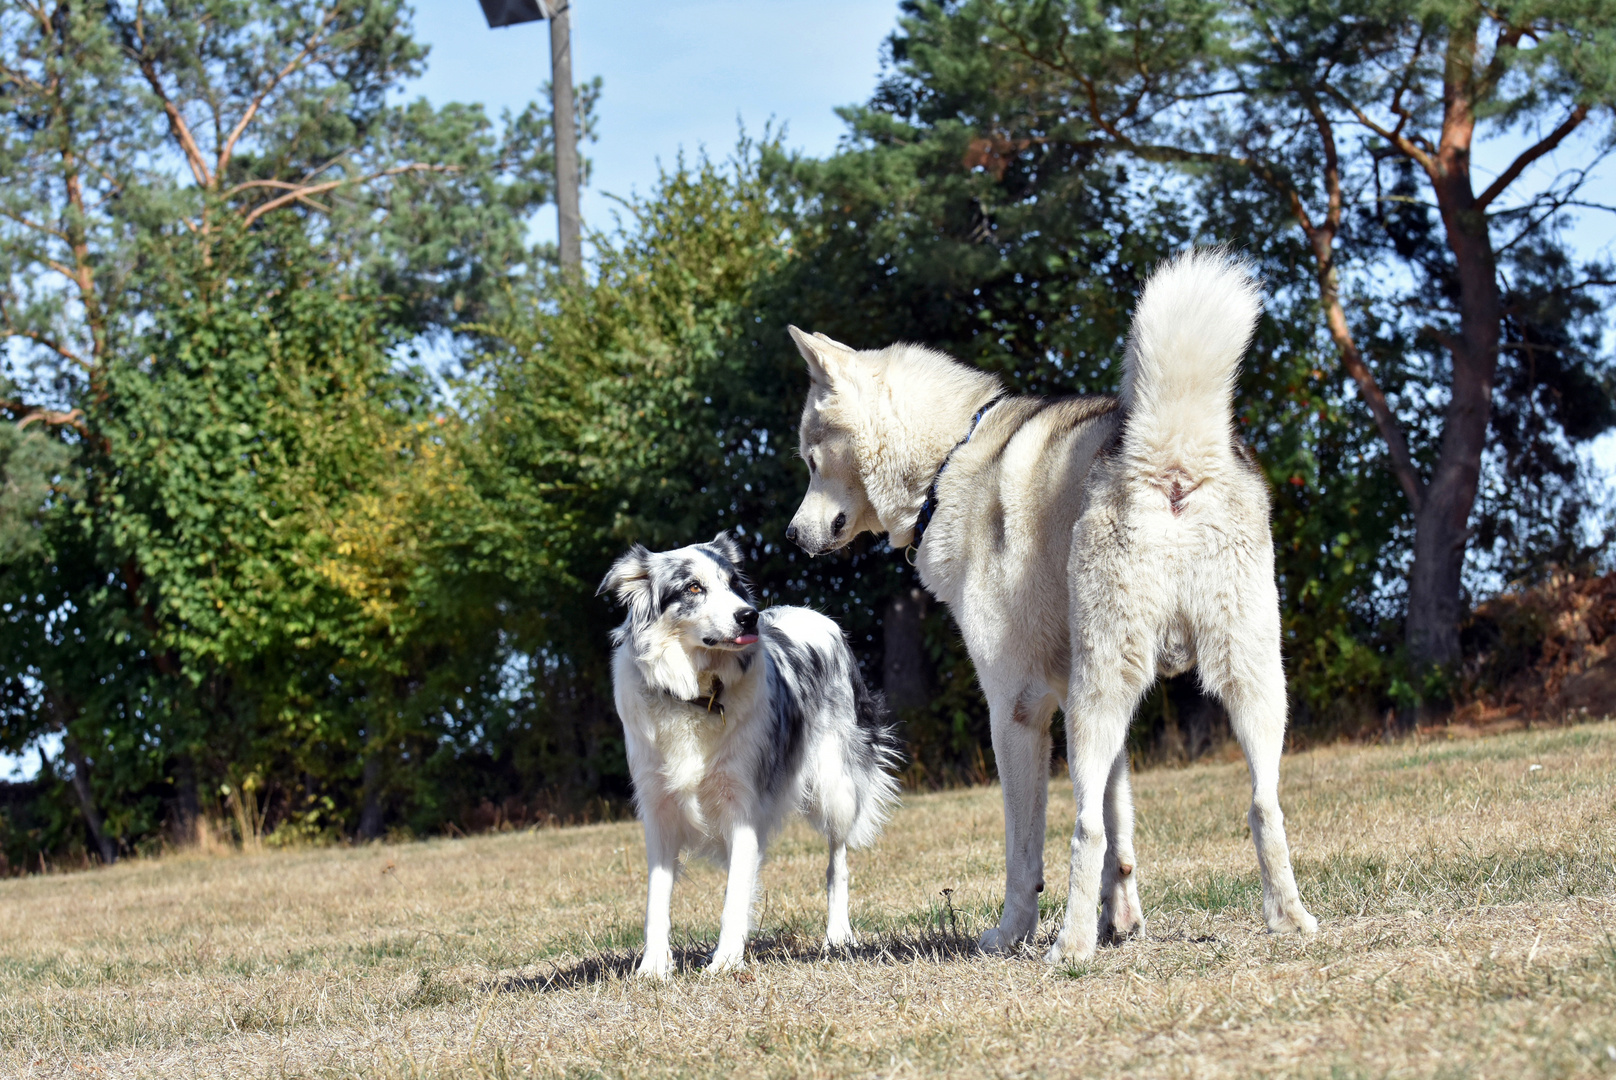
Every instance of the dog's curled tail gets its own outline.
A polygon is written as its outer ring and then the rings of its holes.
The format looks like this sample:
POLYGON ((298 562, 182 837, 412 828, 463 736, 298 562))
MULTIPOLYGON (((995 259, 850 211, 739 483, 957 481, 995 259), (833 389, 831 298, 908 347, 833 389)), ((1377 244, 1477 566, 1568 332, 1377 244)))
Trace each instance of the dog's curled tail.
POLYGON ((848 839, 849 846, 856 849, 867 847, 875 841, 899 800, 899 785, 894 773, 903 766, 903 747, 892 724, 884 694, 868 688, 855 662, 853 668, 856 725, 861 760, 857 766, 867 771, 864 782, 859 785, 860 800, 848 839))
MULTIPOLYGON (((1263 304, 1259 287, 1248 264, 1221 248, 1191 249, 1155 271, 1148 280, 1133 319, 1125 363, 1121 399, 1125 425, 1124 450, 1153 483, 1194 487, 1232 454, 1232 393, 1240 362, 1251 340, 1263 304)), ((1181 502, 1169 493, 1176 514, 1181 502)))

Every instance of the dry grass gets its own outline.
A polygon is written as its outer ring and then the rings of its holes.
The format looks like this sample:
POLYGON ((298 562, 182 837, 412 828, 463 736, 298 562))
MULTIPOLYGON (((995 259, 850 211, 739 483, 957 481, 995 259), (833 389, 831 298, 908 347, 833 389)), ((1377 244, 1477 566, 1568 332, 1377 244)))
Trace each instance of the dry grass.
MULTIPOLYGON (((820 957, 822 846, 800 827, 782 838, 766 871, 753 966, 738 977, 683 975, 665 987, 624 980, 638 942, 643 871, 638 827, 625 824, 402 845, 216 857, 175 857, 86 874, 0 881, 0 1073, 19 1076, 326 1077, 765 1075, 1509 1076, 1616 1075, 1616 725, 1606 724, 1458 742, 1320 750, 1288 758, 1284 791, 1303 894, 1324 925, 1311 943, 1261 934, 1255 866, 1244 824, 1244 768, 1229 761, 1139 776, 1141 884, 1151 931, 1078 970, 971 955, 968 940, 996 915, 1001 862, 998 793, 993 788, 911 797, 878 848, 855 859, 854 913, 864 944, 851 959, 820 957)), ((722 878, 699 866, 676 889, 674 915, 693 962, 715 934, 722 878)), ((1052 799, 1050 915, 1057 911, 1071 796, 1060 782, 1052 799)))

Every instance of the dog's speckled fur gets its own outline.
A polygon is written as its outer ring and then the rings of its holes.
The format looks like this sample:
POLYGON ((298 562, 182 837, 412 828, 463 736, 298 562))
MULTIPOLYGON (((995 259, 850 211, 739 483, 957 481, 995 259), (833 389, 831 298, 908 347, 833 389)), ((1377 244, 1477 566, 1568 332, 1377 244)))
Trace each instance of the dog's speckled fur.
POLYGON ((729 864, 719 940, 709 970, 725 970, 742 966, 758 868, 771 836, 790 812, 800 809, 829 840, 827 943, 850 944, 847 850, 872 844, 896 800, 897 784, 889 772, 898 755, 879 697, 867 690, 849 647, 835 623, 810 609, 778 606, 758 613, 740 567, 741 551, 733 539, 722 533, 710 543, 655 554, 638 545, 615 563, 601 586, 629 610, 613 637, 614 696, 624 732, 637 809, 645 829, 649 877, 642 976, 666 977, 671 969, 669 901, 680 853, 688 850, 729 864))

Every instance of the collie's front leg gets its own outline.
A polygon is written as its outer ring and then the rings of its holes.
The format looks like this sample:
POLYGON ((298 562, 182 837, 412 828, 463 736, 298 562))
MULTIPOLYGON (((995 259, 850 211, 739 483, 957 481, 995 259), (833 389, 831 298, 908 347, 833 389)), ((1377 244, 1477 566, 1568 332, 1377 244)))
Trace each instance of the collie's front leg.
POLYGON ((639 977, 665 979, 671 974, 673 964, 670 940, 671 921, 670 914, 671 893, 677 869, 678 843, 652 816, 644 822, 649 876, 645 921, 645 952, 636 973, 639 977))
POLYGON ((731 833, 729 870, 718 943, 705 973, 710 974, 737 969, 744 966, 746 942, 760 859, 760 848, 756 831, 748 824, 737 824, 731 833))
POLYGON ((827 922, 826 943, 831 949, 849 946, 855 943, 849 916, 849 877, 846 842, 834 837, 830 840, 830 856, 826 874, 827 890, 827 922))

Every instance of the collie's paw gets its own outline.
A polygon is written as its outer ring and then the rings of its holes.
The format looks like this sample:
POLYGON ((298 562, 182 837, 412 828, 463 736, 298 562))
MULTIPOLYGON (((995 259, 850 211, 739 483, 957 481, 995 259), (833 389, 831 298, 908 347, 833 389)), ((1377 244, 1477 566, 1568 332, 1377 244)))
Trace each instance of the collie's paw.
POLYGON ((851 929, 850 925, 844 924, 827 927, 825 945, 828 950, 832 950, 848 948, 857 944, 856 936, 851 929))
POLYGON ((665 952, 659 956, 646 955, 636 970, 635 974, 637 978, 646 979, 667 980, 671 975, 673 968, 673 962, 671 952, 665 952))

